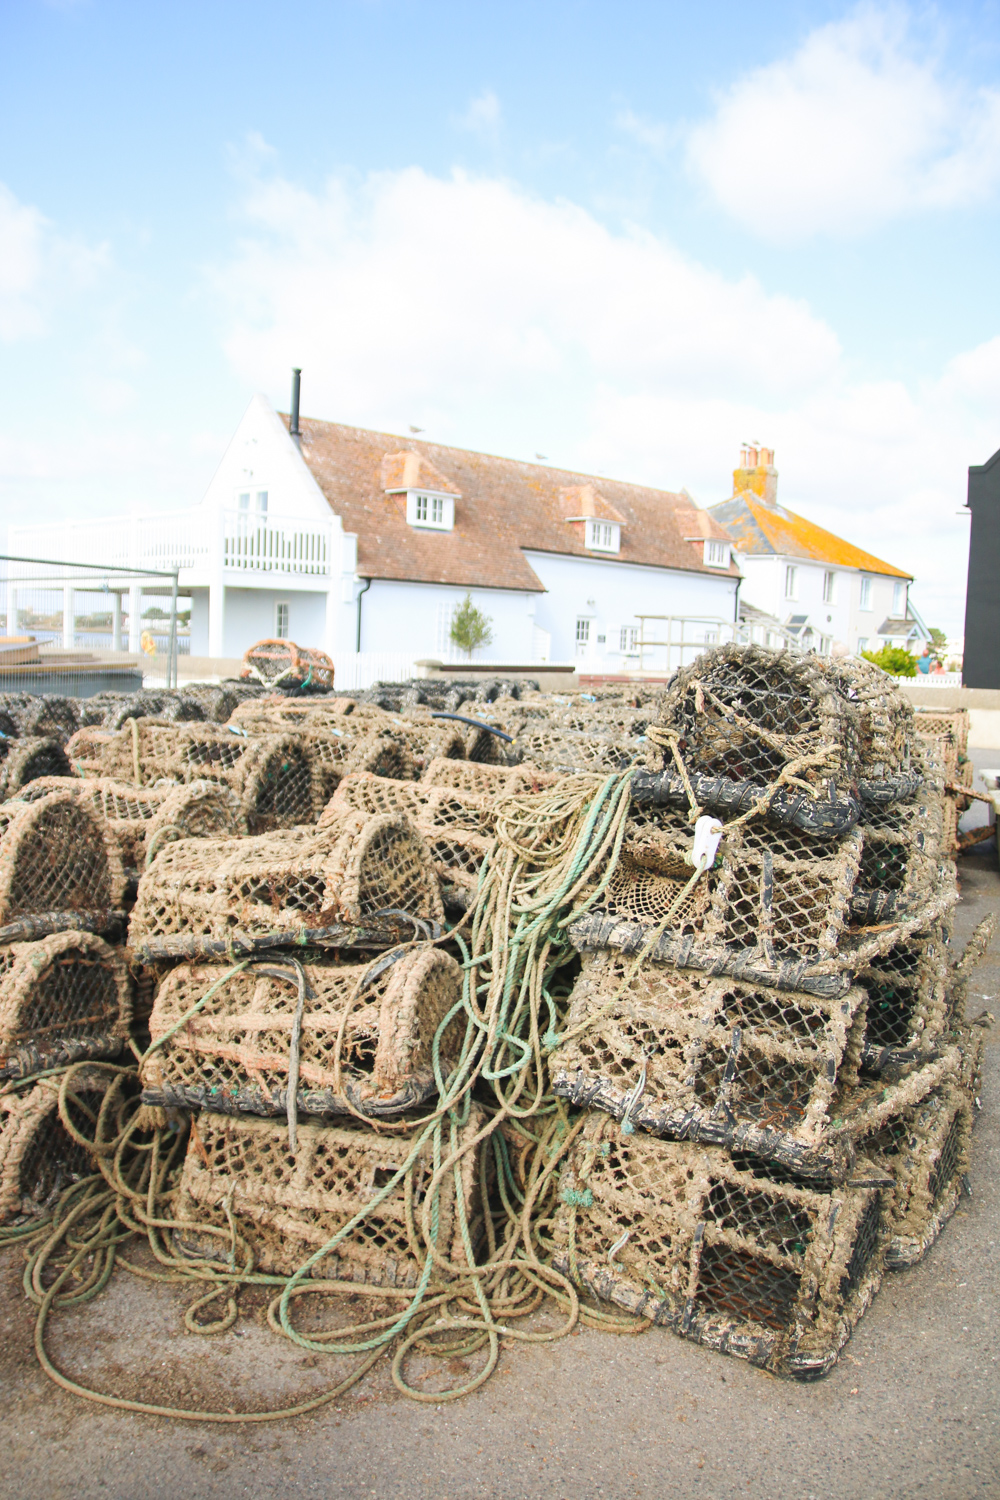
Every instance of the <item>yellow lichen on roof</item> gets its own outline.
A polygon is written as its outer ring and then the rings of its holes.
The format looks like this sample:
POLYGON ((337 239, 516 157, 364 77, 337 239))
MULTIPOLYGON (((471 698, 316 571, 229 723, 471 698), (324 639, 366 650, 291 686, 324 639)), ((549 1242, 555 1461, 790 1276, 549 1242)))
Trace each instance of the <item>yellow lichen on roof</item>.
POLYGON ((910 580, 912 575, 855 546, 821 527, 780 507, 765 504, 745 490, 737 498, 744 503, 775 552, 910 580))

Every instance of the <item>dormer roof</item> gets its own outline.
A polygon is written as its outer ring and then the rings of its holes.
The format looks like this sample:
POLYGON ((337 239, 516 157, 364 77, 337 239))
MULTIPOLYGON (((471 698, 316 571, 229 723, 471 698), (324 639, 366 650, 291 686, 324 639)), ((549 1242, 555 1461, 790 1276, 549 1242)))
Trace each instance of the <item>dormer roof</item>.
POLYGON ((432 491, 460 497, 461 491, 424 456, 412 449, 387 454, 383 456, 381 468, 382 487, 388 494, 417 489, 432 491))
POLYGON ((583 521, 593 519, 608 521, 622 525, 626 524, 625 517, 591 484, 565 486, 559 490, 561 502, 566 512, 565 520, 570 521, 583 521))

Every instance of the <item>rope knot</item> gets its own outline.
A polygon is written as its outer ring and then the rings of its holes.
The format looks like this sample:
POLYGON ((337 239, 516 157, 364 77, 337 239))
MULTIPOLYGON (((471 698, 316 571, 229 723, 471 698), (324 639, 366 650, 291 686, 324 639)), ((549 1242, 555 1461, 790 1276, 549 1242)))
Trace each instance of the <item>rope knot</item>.
POLYGON ((586 1208, 592 1207, 594 1199, 592 1191, 588 1188, 580 1190, 565 1187, 562 1193, 563 1202, 571 1207, 586 1208))

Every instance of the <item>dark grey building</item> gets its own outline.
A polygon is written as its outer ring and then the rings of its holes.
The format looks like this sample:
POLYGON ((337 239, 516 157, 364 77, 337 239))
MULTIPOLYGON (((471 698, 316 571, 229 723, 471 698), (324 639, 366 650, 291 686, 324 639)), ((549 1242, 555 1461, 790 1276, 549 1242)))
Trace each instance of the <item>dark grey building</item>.
POLYGON ((964 648, 963 684, 973 688, 1000 688, 1000 449, 985 464, 969 467, 968 500, 971 518, 964 648))

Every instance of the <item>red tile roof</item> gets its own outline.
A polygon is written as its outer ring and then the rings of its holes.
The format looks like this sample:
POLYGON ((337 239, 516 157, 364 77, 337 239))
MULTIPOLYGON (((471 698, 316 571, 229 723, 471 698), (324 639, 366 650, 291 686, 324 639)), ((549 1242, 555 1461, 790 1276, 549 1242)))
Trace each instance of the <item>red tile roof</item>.
MULTIPOLYGON (((358 534, 358 573, 364 577, 541 591, 542 586, 522 549, 709 574, 715 577, 728 571, 704 566, 702 535, 731 540, 688 496, 377 432, 300 418, 302 456, 346 531, 358 534), (405 495, 385 493, 387 488, 431 488, 455 495, 455 526, 452 532, 418 529, 406 524, 405 495), (584 526, 574 519, 589 515, 621 523, 621 553, 597 555, 584 547, 584 526)), ((728 576, 738 577, 736 566, 729 566, 728 576)))
POLYGON ((796 557, 903 579, 912 579, 911 575, 859 548, 781 506, 767 503, 748 491, 743 492, 710 508, 713 518, 725 527, 738 549, 746 555, 775 555, 796 557))

